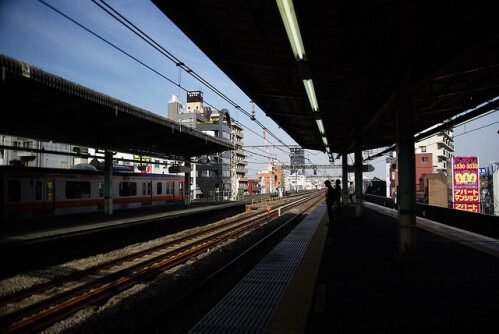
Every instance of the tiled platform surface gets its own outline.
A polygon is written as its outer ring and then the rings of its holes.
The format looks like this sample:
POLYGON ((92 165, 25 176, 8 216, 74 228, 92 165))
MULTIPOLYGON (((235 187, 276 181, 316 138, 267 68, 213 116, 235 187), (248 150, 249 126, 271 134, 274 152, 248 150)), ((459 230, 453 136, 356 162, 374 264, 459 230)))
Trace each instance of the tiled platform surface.
POLYGON ((499 309, 499 258, 422 229, 417 229, 418 258, 410 260, 401 259, 396 256, 398 232, 395 218, 366 205, 364 219, 354 218, 354 206, 346 207, 342 215, 337 216, 333 225, 325 226, 325 220, 320 224, 324 211, 323 205, 312 214, 230 293, 192 329, 192 333, 396 333, 462 332, 473 333, 495 332, 499 326, 497 322, 499 309), (301 263, 295 263, 301 257, 301 263))
POLYGON ((427 333, 433 332, 450 333, 486 333, 498 331, 499 271, 499 258, 424 230, 417 228, 417 241, 419 260, 405 262, 396 258, 398 229, 395 218, 365 207, 365 219, 354 219, 354 207, 349 207, 329 231, 316 284, 316 295, 310 311, 306 332, 311 333, 427 333))

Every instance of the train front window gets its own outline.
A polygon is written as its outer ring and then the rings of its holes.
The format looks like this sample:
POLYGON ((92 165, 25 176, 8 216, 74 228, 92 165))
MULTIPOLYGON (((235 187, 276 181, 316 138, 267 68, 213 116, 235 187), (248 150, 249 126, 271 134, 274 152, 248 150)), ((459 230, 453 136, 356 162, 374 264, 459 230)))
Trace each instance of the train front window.
POLYGON ((88 181, 67 181, 66 184, 66 198, 68 199, 85 198, 89 198, 90 196, 90 182, 88 181))
POLYGON ((9 202, 17 202, 21 200, 21 181, 19 180, 8 180, 7 186, 8 188, 8 193, 7 195, 9 202))

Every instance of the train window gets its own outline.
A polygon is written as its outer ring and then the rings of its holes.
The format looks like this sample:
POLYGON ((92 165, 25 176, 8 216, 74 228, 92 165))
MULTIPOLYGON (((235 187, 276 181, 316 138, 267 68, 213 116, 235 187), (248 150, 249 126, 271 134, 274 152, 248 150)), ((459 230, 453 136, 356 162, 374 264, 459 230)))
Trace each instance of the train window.
POLYGON ((158 182, 157 185, 157 195, 161 195, 162 193, 162 183, 158 182))
POLYGON ((120 182, 119 187, 119 195, 122 196, 136 196, 137 194, 137 183, 133 182, 120 182))
POLYGON ((35 184, 35 200, 42 200, 42 181, 36 181, 35 184))
POLYGON ((152 183, 151 181, 147 183, 147 195, 152 195, 152 183))
POLYGON ((144 181, 142 184, 142 195, 146 195, 146 184, 144 181))
POLYGON ((9 202, 16 202, 21 200, 21 181, 19 180, 8 180, 8 185, 7 183, 8 189, 8 198, 9 202))
POLYGON ((99 185, 99 197, 104 197, 104 182, 100 182, 99 185))
POLYGON ((182 190, 183 188, 183 182, 179 182, 179 190, 182 190))
POLYGON ((88 181, 67 181, 66 184, 66 199, 85 198, 89 198, 90 196, 90 182, 88 181))

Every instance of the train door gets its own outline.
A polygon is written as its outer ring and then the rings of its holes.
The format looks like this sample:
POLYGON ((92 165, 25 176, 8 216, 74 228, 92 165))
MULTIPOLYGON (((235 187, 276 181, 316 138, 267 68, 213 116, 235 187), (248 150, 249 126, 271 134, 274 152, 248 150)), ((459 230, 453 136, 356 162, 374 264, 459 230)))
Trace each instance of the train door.
POLYGON ((147 194, 148 196, 147 205, 152 205, 153 197, 152 185, 152 181, 148 181, 147 184, 147 194))
POLYGON ((49 215, 53 214, 54 210, 54 202, 55 198, 54 193, 54 180, 33 179, 33 196, 32 215, 35 216, 45 215, 49 215))
POLYGON ((45 213, 48 214, 52 215, 54 213, 55 203, 55 180, 51 179, 50 180, 46 180, 45 189, 46 189, 45 198, 45 213))
POLYGON ((185 196, 183 187, 184 183, 182 182, 177 183, 179 184, 179 202, 183 203, 184 201, 184 196, 185 196))
POLYGON ((171 198, 170 196, 172 202, 175 202, 176 201, 175 196, 175 182, 173 181, 168 183, 170 183, 171 198))
POLYGON ((0 222, 2 222, 5 216, 5 208, 6 188, 4 178, 2 171, 0 171, 0 222))
POLYGON ((43 179, 33 179, 32 182, 33 199, 32 206, 32 215, 35 216, 43 215, 44 213, 44 194, 43 179))
POLYGON ((146 206, 152 205, 152 181, 146 181, 148 182, 143 182, 143 194, 144 198, 142 204, 146 206))

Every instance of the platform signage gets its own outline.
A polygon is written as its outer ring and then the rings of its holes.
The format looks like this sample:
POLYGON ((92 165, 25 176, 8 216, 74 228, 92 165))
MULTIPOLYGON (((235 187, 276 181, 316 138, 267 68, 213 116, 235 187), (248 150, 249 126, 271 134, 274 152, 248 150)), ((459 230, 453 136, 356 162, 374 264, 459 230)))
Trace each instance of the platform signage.
POLYGON ((452 170, 453 182, 453 208, 456 209, 480 213, 480 201, 479 178, 478 157, 454 157, 453 160, 452 170))

